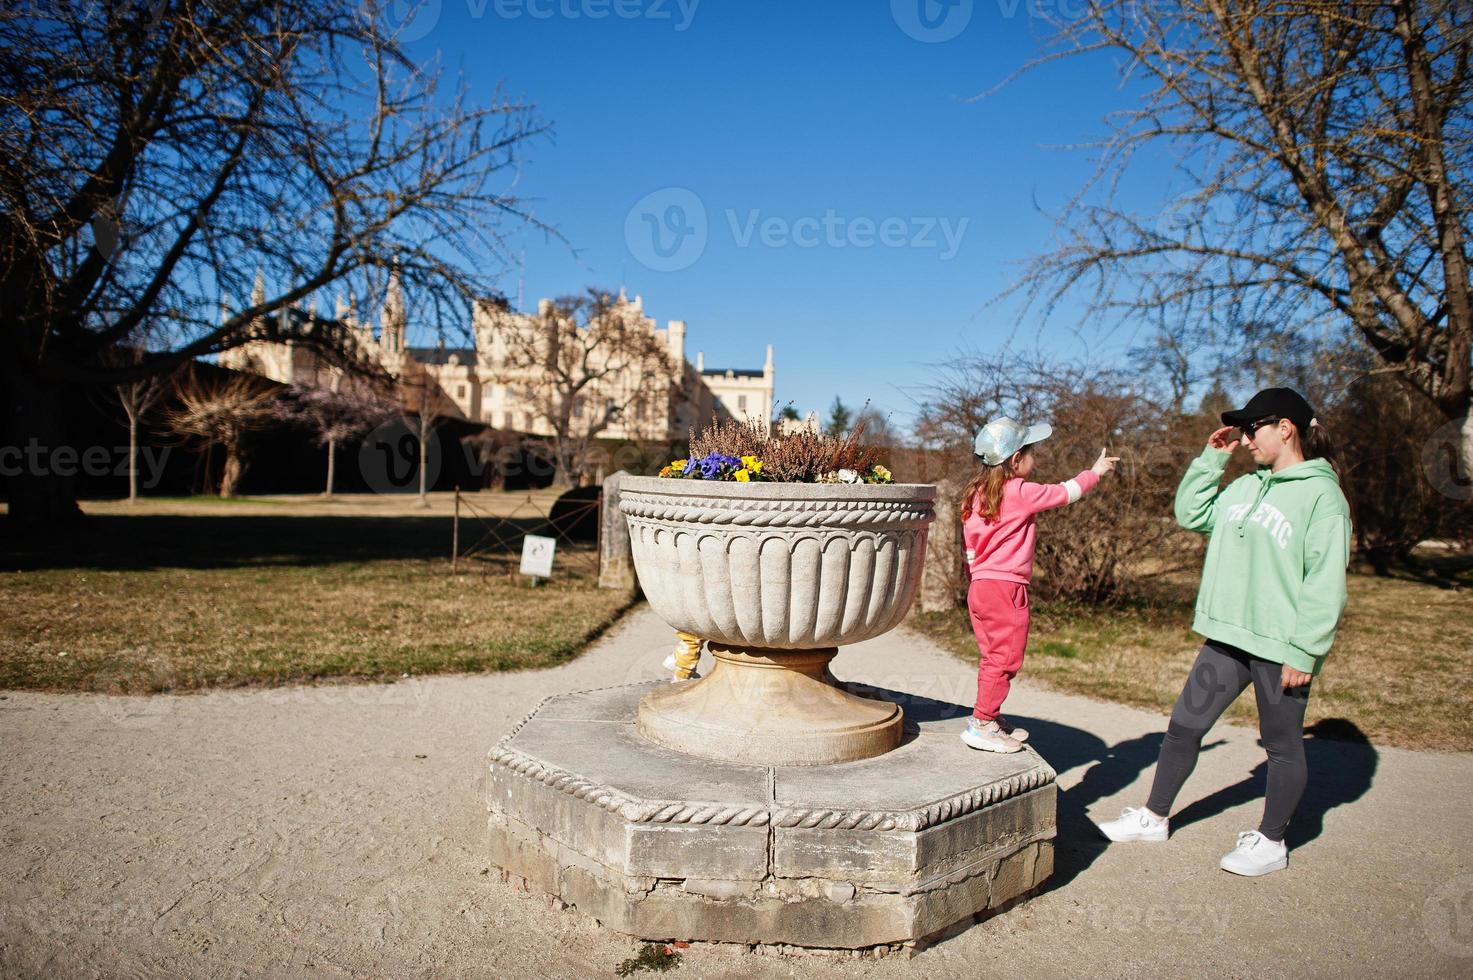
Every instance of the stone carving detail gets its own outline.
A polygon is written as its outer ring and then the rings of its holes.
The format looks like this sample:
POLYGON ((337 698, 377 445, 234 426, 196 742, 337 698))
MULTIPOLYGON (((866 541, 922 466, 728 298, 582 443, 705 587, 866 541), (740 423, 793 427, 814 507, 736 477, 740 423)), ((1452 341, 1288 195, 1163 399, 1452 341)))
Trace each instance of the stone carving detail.
POLYGON ((633 554, 645 595, 656 612, 672 626, 724 644, 781 650, 840 646, 877 636, 895 627, 907 614, 920 580, 935 489, 928 485, 731 484, 635 477, 622 481, 620 506, 629 521, 633 554))
POLYGON ((710 802, 684 802, 639 800, 604 785, 549 765, 507 746, 509 742, 549 699, 545 699, 489 752, 490 762, 637 823, 760 826, 787 828, 861 830, 917 832, 1047 785, 1056 778, 1052 769, 1044 765, 964 794, 909 811, 788 807, 775 804, 742 806, 710 802))

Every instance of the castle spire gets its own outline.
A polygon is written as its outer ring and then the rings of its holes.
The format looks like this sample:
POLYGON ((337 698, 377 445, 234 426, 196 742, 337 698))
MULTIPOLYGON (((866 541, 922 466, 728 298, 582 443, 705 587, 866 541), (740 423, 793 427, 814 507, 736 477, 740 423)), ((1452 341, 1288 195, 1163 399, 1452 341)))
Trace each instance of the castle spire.
POLYGON ((266 289, 264 279, 264 275, 262 267, 258 264, 251 294, 251 303, 252 307, 262 305, 266 300, 266 289))
POLYGON ((381 312, 381 342, 387 351, 402 352, 404 345, 406 320, 404 296, 397 263, 391 271, 381 312))

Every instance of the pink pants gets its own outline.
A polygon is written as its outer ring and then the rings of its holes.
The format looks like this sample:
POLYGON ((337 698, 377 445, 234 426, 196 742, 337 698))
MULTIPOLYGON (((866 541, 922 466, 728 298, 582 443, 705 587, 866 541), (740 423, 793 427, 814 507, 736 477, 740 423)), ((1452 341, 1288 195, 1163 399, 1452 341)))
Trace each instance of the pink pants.
POLYGON ((1022 584, 997 580, 979 579, 971 582, 968 595, 970 618, 980 652, 977 698, 973 715, 983 723, 997 718, 1010 689, 1010 682, 1022 666, 1028 635, 1030 615, 1028 587, 1022 584))

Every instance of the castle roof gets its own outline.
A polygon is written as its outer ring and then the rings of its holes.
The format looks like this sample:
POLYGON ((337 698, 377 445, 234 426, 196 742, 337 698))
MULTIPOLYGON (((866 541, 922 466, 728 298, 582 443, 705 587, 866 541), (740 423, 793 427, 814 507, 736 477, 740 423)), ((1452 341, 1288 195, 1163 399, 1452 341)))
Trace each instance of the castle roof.
POLYGON ((450 348, 437 346, 435 347, 413 347, 407 348, 407 353, 415 360, 423 364, 440 365, 450 364, 450 356, 458 356, 460 364, 476 364, 476 352, 474 348, 450 348))

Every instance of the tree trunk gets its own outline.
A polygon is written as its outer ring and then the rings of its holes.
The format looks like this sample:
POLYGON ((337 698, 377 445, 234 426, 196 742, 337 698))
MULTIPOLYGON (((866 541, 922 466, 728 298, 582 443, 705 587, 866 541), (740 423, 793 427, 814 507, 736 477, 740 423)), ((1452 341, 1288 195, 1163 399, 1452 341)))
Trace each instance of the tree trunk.
POLYGON ((129 411, 128 416, 129 439, 128 458, 128 469, 129 489, 128 500, 129 504, 136 504, 138 497, 138 425, 136 413, 129 411))
POLYGON ((239 444, 229 443, 224 446, 225 458, 221 479, 219 495, 222 499, 236 496, 236 490, 244 469, 243 461, 239 444))
POLYGON ((419 493, 420 506, 429 507, 427 496, 428 491, 427 480, 427 459, 428 413, 421 412, 419 422, 418 459, 419 493))
POLYGON ((19 450, 20 455, 8 478, 8 502, 9 522, 13 528, 41 531, 78 523, 83 515, 77 503, 74 473, 56 467, 55 453, 58 448, 67 446, 59 392, 53 383, 37 377, 15 362, 14 355, 0 357, 8 402, 8 417, 5 427, 5 444, 19 450))
POLYGON ((325 498, 330 498, 334 495, 335 485, 335 465, 336 439, 329 437, 327 444, 327 464, 325 489, 322 495, 325 498))

